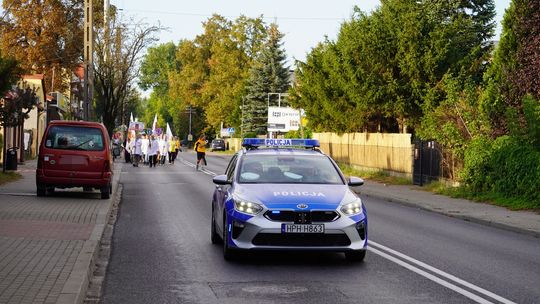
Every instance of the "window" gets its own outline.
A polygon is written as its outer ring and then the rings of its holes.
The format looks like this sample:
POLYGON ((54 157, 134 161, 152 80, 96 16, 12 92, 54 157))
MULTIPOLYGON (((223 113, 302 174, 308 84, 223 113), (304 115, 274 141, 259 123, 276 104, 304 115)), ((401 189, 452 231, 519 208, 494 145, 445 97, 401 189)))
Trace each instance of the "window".
POLYGON ((225 174, 226 174, 229 181, 232 181, 234 174, 237 161, 237 155, 234 155, 229 164, 226 170, 225 174))
POLYGON ((327 156, 321 155, 306 156, 292 155, 287 156, 279 155, 246 155, 243 159, 239 171, 239 183, 267 183, 322 184, 344 184, 344 181, 332 162, 327 156))
POLYGON ((54 126, 49 129, 46 140, 45 145, 47 148, 58 149, 92 151, 102 151, 104 148, 104 141, 102 131, 97 128, 82 127, 74 126, 54 126))

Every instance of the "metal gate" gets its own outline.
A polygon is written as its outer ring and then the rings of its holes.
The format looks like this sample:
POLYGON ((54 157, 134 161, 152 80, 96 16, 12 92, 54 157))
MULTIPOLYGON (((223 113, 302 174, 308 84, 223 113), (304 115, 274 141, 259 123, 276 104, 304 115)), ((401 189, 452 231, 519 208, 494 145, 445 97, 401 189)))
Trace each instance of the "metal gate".
POLYGON ((438 180, 441 176, 441 162, 442 158, 440 146, 434 141, 425 141, 417 139, 414 142, 415 145, 414 152, 413 184, 422 186, 434 180, 438 180))

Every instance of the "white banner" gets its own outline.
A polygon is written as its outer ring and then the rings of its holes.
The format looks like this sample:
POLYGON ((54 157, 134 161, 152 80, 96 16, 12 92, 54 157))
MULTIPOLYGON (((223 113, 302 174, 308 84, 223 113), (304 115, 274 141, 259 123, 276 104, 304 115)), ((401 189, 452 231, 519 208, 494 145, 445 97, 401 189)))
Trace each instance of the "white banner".
POLYGON ((300 110, 287 107, 268 107, 268 132, 280 132, 297 131, 300 126, 300 110))

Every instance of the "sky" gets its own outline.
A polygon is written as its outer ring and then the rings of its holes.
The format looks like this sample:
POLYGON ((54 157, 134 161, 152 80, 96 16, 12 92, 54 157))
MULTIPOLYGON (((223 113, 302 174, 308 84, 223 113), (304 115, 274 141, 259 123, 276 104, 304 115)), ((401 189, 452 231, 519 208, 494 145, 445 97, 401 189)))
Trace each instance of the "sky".
MULTIPOLYGON (((125 17, 131 17, 137 20, 143 20, 150 24, 159 24, 170 29, 159 34, 160 43, 173 42, 177 43, 180 39, 193 39, 197 35, 202 33, 202 22, 209 18, 214 13, 233 19, 241 15, 256 17, 263 15, 267 23, 276 22, 281 32, 285 34, 284 41, 284 47, 287 53, 289 65, 293 63, 295 59, 303 61, 312 48, 327 37, 332 40, 336 39, 341 23, 350 18, 355 5, 367 13, 380 5, 380 0, 244 0, 199 0, 195 1, 175 0, 110 0, 111 4, 117 6, 125 17)), ((500 22, 511 0, 495 0, 497 14, 496 19, 497 24, 496 39, 497 41, 501 30, 500 22)))

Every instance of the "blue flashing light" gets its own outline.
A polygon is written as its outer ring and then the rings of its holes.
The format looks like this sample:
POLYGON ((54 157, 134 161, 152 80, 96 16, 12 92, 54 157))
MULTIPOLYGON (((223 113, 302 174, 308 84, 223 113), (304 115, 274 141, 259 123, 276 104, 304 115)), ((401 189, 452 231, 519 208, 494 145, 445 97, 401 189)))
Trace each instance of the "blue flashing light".
POLYGON ((261 146, 278 147, 320 147, 319 141, 315 139, 276 139, 254 138, 245 138, 243 141, 242 146, 247 147, 257 147, 261 146))
POLYGON ((274 210, 273 212, 272 210, 272 214, 280 214, 280 211, 278 211, 274 210))

